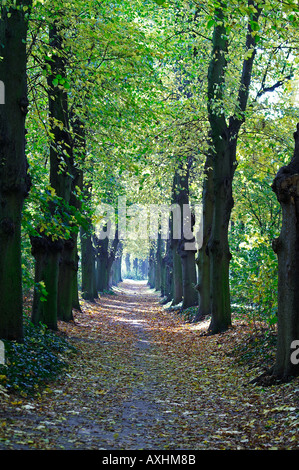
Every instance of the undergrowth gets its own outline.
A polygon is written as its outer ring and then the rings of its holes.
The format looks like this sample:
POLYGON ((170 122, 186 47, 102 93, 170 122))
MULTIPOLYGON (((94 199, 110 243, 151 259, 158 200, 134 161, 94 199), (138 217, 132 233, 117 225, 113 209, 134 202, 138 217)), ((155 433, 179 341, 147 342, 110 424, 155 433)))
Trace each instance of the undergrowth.
POLYGON ((239 364, 242 365, 246 364, 249 369, 260 367, 266 370, 273 365, 275 358, 277 338, 277 334, 271 330, 266 329, 259 332, 251 333, 242 343, 237 345, 233 350, 233 354, 239 364))
POLYGON ((60 375, 69 366, 65 355, 76 352, 75 348, 69 344, 65 338, 50 330, 43 323, 36 326, 31 323, 27 318, 24 322, 24 339, 22 343, 4 340, 5 350, 5 364, 0 366, 0 384, 6 388, 8 392, 12 392, 24 395, 29 395, 36 394, 43 387, 60 375))

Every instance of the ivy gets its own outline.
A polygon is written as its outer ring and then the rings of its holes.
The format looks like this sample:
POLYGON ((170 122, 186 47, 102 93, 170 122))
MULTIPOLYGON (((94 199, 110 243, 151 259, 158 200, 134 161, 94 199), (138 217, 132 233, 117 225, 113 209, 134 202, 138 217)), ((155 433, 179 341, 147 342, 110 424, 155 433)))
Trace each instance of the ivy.
POLYGON ((42 324, 35 326, 26 318, 24 326, 24 341, 20 343, 5 340, 5 357, 6 361, 5 365, 0 365, 0 382, 8 391, 23 395, 35 395, 44 387, 63 373, 68 368, 68 363, 65 357, 70 354, 75 354, 75 348, 69 344, 65 338, 48 329, 42 324))

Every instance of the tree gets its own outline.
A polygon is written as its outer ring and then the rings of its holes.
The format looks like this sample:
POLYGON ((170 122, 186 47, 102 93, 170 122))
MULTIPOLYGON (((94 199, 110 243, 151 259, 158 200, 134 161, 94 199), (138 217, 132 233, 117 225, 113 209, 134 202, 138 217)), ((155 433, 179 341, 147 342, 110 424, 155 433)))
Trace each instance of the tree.
POLYGON ((25 150, 25 120, 28 108, 26 67, 27 63, 26 44, 29 16, 32 5, 32 0, 17 0, 13 4, 1 5, 0 38, 1 45, 0 76, 4 83, 5 89, 5 104, 0 106, 0 229, 0 284, 1 288, 0 303, 0 337, 5 339, 22 340, 23 336, 23 309, 21 254, 21 220, 24 201, 30 189, 30 180, 28 172, 28 165, 25 150))
POLYGON ((195 241, 193 230, 195 220, 190 207, 189 190, 190 169, 192 165, 193 161, 192 157, 188 157, 185 162, 182 158, 177 175, 178 181, 175 189, 176 195, 175 199, 180 208, 181 218, 181 237, 176 248, 181 259, 182 279, 182 295, 183 299, 182 304, 182 309, 186 309, 198 305, 198 293, 195 287, 197 283, 197 279, 195 259, 196 250, 192 245, 195 241))
POLYGON ((112 284, 112 266, 116 259, 117 253, 117 249, 120 248, 119 245, 118 230, 116 230, 114 239, 109 243, 109 237, 107 236, 99 239, 96 235, 93 236, 95 248, 96 258, 96 283, 98 292, 108 291, 112 284))
POLYGON ((199 305, 195 320, 198 321, 211 314, 211 298, 210 275, 210 261, 208 249, 208 244, 210 236, 213 217, 213 203, 214 199, 213 192, 213 160, 211 155, 207 155, 205 164, 202 194, 202 234, 202 245, 198 251, 197 257, 198 275, 198 282, 196 287, 199 293, 199 305))
POLYGON ((297 124, 297 129, 294 134, 295 146, 293 157, 288 165, 282 167, 278 172, 273 182, 272 188, 282 209, 282 222, 280 236, 273 241, 273 248, 278 258, 278 338, 276 360, 272 373, 273 377, 284 380, 299 374, 299 366, 298 361, 292 361, 291 358, 293 341, 298 347, 299 331, 299 293, 298 289, 299 275, 299 267, 298 263, 299 249, 299 230, 298 226, 299 210, 299 192, 298 187, 299 177, 299 124, 297 124))
MULTIPOLYGON (((82 299, 92 301, 98 297, 98 293, 96 277, 96 263, 95 250, 93 242, 93 238, 94 228, 92 223, 92 219, 90 207, 88 207, 85 216, 86 223, 80 227, 81 253, 81 271, 82 279, 81 283, 82 299)), ((85 203, 90 203, 92 195, 92 183, 88 177, 83 182, 83 192, 85 203)))
POLYGON ((213 218, 208 248, 211 265, 211 311, 212 317, 209 330, 212 334, 224 331, 231 325, 231 314, 229 276, 229 265, 231 257, 228 240, 228 228, 233 205, 232 184, 237 162, 236 158, 238 135, 241 127, 245 120, 245 114, 249 93, 253 63, 256 51, 256 41, 253 27, 257 25, 262 10, 254 1, 249 0, 248 5, 249 18, 246 37, 246 49, 234 113, 228 119, 224 112, 224 100, 225 78, 227 63, 228 43, 229 39, 226 22, 228 13, 226 3, 222 1, 215 10, 215 22, 213 40, 212 56, 208 73, 208 115, 210 124, 213 155, 213 193, 214 199, 213 218))
MULTIPOLYGON (((64 45, 61 30, 62 26, 57 12, 54 12, 49 27, 49 43, 52 53, 49 63, 48 87, 49 99, 49 117, 52 140, 50 147, 50 184, 56 195, 62 202, 61 209, 67 213, 73 188, 74 172, 73 145, 70 127, 70 119, 67 90, 62 84, 66 81, 66 58, 63 49, 64 45)), ((36 272, 35 279, 36 285, 43 281, 47 294, 46 300, 42 299, 39 290, 36 289, 33 302, 32 319, 34 323, 44 322, 49 328, 56 329, 58 317, 66 321, 72 319, 73 287, 74 277, 73 260, 75 249, 75 240, 70 236, 45 236, 40 232, 38 236, 32 237, 32 252, 36 260, 36 272)), ((58 208, 50 202, 49 209, 53 218, 59 212, 58 208)), ((65 215, 69 218, 69 214, 65 215)))

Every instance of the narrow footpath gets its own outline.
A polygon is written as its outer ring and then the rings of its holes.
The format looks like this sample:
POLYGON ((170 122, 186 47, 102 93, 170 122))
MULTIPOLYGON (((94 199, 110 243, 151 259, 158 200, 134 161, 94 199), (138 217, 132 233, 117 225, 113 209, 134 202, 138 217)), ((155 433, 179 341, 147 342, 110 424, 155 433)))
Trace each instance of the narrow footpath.
POLYGON ((70 366, 65 375, 49 386, 36 398, 25 397, 0 399, 0 449, 77 450, 179 450, 294 449, 298 448, 298 381, 277 387, 261 388, 248 383, 259 372, 237 364, 233 350, 250 334, 247 326, 240 323, 224 334, 212 337, 205 334, 209 321, 196 324, 186 323, 177 313, 166 310, 161 303, 158 293, 148 288, 145 282, 135 282, 127 280, 114 289, 113 294, 103 296, 94 303, 83 302, 81 312, 77 311, 73 322, 59 324, 60 334, 65 334, 78 351, 69 358, 70 366))

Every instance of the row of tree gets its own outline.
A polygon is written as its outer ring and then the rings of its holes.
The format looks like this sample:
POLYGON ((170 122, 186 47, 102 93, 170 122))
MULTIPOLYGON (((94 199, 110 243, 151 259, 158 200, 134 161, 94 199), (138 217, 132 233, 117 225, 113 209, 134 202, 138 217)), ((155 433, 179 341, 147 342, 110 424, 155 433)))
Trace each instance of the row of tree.
MULTIPOLYGON (((250 176, 251 161, 259 154, 258 164, 277 171, 292 152, 291 129, 295 127, 296 109, 288 95, 294 94, 296 80, 297 6, 292 0, 270 3, 264 0, 205 2, 178 0, 168 4, 163 1, 99 3, 95 0, 77 3, 42 0, 9 0, 1 4, 0 39, 2 44, 0 78, 5 86, 5 105, 0 105, 0 337, 20 341, 23 337, 23 290, 25 280, 33 289, 32 321, 56 329, 58 319, 70 321, 73 307, 79 308, 79 295, 90 301, 121 280, 121 255, 131 250, 135 258, 148 258, 149 283, 175 304, 182 302, 184 308, 198 305, 197 321, 211 314, 210 332, 214 335, 231 327, 231 282, 238 270, 232 262, 230 226, 239 227, 240 217, 251 227, 250 215, 241 213, 244 206, 261 227, 270 220, 267 201, 261 218, 261 203, 253 200, 257 185, 250 189, 250 182, 262 180, 259 166, 250 176), (114 238, 99 236, 99 226, 103 221, 97 212, 100 204, 116 207, 118 198, 125 195, 129 204, 144 203, 190 206, 190 226, 194 226, 193 209, 195 204, 202 203, 202 243, 198 250, 186 250, 186 238, 175 237, 173 216, 169 220, 169 237, 165 244, 160 233, 153 247, 148 239, 126 241, 119 233, 118 218, 114 238), (277 139, 274 146, 267 146, 267 140, 277 139), (237 202, 233 200, 234 184, 237 189, 237 202), (243 170, 236 172, 238 162, 243 170), (267 96, 275 94, 273 102, 267 96)), ((296 297, 296 233, 292 239, 293 245, 283 242, 286 235, 294 232, 285 228, 295 220, 294 212, 297 143, 292 163, 278 173, 273 188, 279 199, 272 206, 279 213, 282 204, 282 234, 275 246, 279 263, 278 302, 278 328, 279 344, 274 376, 283 377, 298 373, 298 365, 290 362, 290 345, 298 336, 298 317, 296 297), (294 284, 286 281, 293 272, 294 284)), ((276 220, 272 235, 276 235, 280 227, 276 220)), ((257 266, 257 278, 262 270, 257 266)))
MULTIPOLYGON (((30 240, 30 250, 34 258, 34 294, 31 318, 35 324, 41 322, 56 330, 58 318, 65 321, 72 319, 72 308, 78 305, 78 238, 81 234, 82 278, 82 297, 86 299, 95 298, 98 291, 108 290, 111 274, 111 265, 120 249, 117 236, 111 252, 105 241, 99 242, 92 228, 92 209, 101 199, 101 190, 95 202, 91 201, 93 185, 102 183, 105 169, 101 169, 99 179, 96 184, 92 174, 97 164, 106 167, 115 158, 113 144, 109 150, 110 139, 120 139, 124 131, 123 122, 119 123, 121 113, 131 113, 135 106, 132 97, 127 103, 127 75, 132 75, 134 81, 140 74, 137 61, 132 60, 140 44, 125 38, 124 23, 129 28, 128 22, 113 24, 118 15, 111 10, 112 21, 106 21, 107 10, 96 1, 87 6, 80 2, 75 5, 47 2, 18 1, 4 3, 1 7, 1 41, 3 48, 0 73, 5 87, 5 104, 1 109, 1 195, 0 234, 1 264, 0 337, 21 341, 23 336, 22 253, 24 242, 21 237, 22 215, 30 240), (102 136, 103 124, 92 129, 94 119, 99 119, 102 109, 109 107, 114 110, 117 106, 117 116, 107 113, 104 120, 116 129, 102 136), (34 108, 28 116, 27 152, 25 150, 25 119, 29 109, 29 97, 34 108), (123 60, 124 64, 117 73, 110 69, 110 61, 114 63, 123 60), (92 154, 99 144, 99 134, 104 148, 95 159, 92 154), (108 37, 110 42, 123 41, 121 48, 106 45, 108 37), (101 26, 104 37, 99 41, 97 29, 101 26), (109 154, 101 161, 100 157, 105 151, 109 154), (29 196, 29 201, 24 208, 25 199, 29 196)), ((104 196, 109 199, 109 191, 114 192, 112 183, 104 196)))

